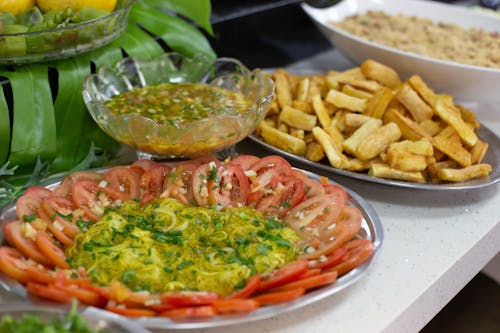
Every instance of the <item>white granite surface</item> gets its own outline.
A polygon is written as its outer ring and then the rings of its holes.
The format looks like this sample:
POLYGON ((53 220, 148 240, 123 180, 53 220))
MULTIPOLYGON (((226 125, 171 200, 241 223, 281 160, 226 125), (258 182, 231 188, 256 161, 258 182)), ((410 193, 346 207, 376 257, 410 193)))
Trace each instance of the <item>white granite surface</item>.
MULTIPOLYGON (((498 183, 487 188, 465 191, 425 191, 402 188, 365 182, 340 176, 331 178, 363 196, 375 208, 384 226, 385 238, 381 252, 371 270, 356 284, 331 297, 296 311, 266 320, 225 328, 209 329, 190 332, 222 333, 237 332, 241 333, 274 332, 286 333, 329 332, 355 333, 378 332, 391 333, 418 332, 500 251, 500 187, 498 183)), ((294 67, 319 70, 347 68, 353 66, 337 52, 330 51, 294 67)), ((480 121, 496 133, 500 133, 500 105, 474 105, 480 121)), ((257 154, 267 154, 253 143, 244 141, 240 149, 253 151, 257 154)))

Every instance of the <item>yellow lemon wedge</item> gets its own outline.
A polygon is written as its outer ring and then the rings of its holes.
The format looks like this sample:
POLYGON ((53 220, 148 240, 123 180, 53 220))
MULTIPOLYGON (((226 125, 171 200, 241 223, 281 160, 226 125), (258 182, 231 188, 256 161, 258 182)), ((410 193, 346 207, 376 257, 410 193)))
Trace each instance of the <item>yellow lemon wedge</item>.
POLYGON ((35 0, 1 0, 0 3, 0 13, 6 12, 11 13, 16 15, 21 13, 35 6, 35 0))
MULTIPOLYGON (((51 10, 64 10, 69 7, 75 10, 79 10, 85 7, 90 7, 92 8, 105 10, 111 12, 115 9, 118 0, 54 0, 37 0, 36 2, 38 6, 43 12, 47 12, 51 10)), ((9 1, 15 1, 11 0, 9 1)))

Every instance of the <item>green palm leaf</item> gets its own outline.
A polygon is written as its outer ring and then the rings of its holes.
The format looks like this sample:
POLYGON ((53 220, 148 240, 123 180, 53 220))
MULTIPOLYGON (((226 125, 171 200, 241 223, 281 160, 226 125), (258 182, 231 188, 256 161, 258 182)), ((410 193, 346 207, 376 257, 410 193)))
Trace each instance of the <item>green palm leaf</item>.
MULTIPOLYGON (((10 116, 8 106, 2 90, 0 93, 0 167, 7 160, 10 167, 20 166, 15 172, 31 173, 38 158, 46 161, 51 172, 67 171, 84 160, 89 153, 94 154, 93 144, 98 147, 97 151, 115 155, 121 146, 104 133, 95 123, 86 110, 81 93, 84 78, 91 73, 92 66, 112 65, 123 58, 123 51, 130 56, 146 59, 152 58, 165 52, 157 39, 161 39, 171 50, 190 56, 201 52, 211 59, 215 59, 215 54, 205 36, 197 27, 200 27, 212 35, 212 29, 209 21, 211 8, 209 0, 137 0, 130 14, 129 24, 122 36, 106 46, 94 51, 69 59, 33 65, 22 66, 10 70, 0 67, 0 77, 7 77, 12 86, 13 104, 13 111, 10 116), (13 121, 11 129, 10 125, 11 116, 13 121), (187 22, 182 17, 192 20, 187 22)), ((15 177, 23 176, 16 173, 15 177)))

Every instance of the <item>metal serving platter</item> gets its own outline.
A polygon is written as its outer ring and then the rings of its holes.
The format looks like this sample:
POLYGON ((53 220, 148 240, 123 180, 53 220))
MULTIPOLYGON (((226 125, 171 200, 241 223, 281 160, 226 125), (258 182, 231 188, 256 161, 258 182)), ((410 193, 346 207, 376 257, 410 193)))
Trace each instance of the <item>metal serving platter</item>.
POLYGON ((438 190, 445 191, 470 189, 486 187, 494 184, 500 181, 500 138, 494 132, 483 125, 477 131, 478 136, 489 145, 488 151, 483 160, 484 163, 489 163, 492 167, 492 171, 489 177, 483 177, 463 182, 455 183, 429 184, 431 183, 417 183, 395 180, 379 178, 371 176, 365 173, 359 173, 335 168, 326 162, 322 163, 309 161, 305 157, 296 155, 282 150, 267 143, 261 138, 252 133, 248 138, 270 151, 306 165, 310 167, 317 168, 332 173, 332 176, 336 174, 356 179, 380 184, 424 190, 438 190))
MULTIPOLYGON (((332 285, 326 286, 307 293, 294 301, 272 306, 265 306, 247 314, 242 314, 218 316, 208 319, 177 321, 159 317, 147 318, 138 318, 133 321, 151 330, 166 330, 170 329, 183 330, 222 327, 252 322, 276 316, 308 305, 330 296, 346 288, 363 277, 372 266, 382 247, 384 235, 383 227, 379 217, 373 207, 358 194, 346 188, 349 198, 348 203, 362 211, 363 219, 359 236, 373 241, 375 250, 372 257, 360 266, 341 277, 332 285)), ((5 302, 22 299, 30 301, 38 302, 27 295, 24 286, 0 273, 0 304, 3 298, 5 302)), ((0 212, 0 225, 8 221, 16 218, 15 205, 11 205, 0 212)), ((311 178, 319 180, 319 176, 309 171, 301 170, 311 178)), ((59 184, 60 180, 45 186, 52 190, 59 184)), ((0 228, 0 243, 3 243, 3 235, 0 228)), ((105 171, 105 169, 98 170, 105 171)))

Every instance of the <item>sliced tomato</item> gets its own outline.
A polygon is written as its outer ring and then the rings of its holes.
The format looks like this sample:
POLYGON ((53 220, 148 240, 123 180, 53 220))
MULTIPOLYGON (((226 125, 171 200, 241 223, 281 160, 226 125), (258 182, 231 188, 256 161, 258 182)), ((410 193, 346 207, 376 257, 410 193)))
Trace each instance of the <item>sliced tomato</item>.
POLYGON ((97 293, 101 296, 108 300, 112 300, 115 301, 114 296, 109 287, 105 287, 99 286, 92 284, 81 284, 80 287, 87 290, 93 291, 97 293))
POLYGON ((233 313, 250 312, 255 310, 259 307, 259 303, 252 299, 240 299, 237 298, 233 299, 228 299, 220 300, 214 303, 214 306, 217 312, 221 314, 233 313))
POLYGON ((295 289, 282 291, 270 292, 259 295, 252 298, 252 300, 256 301, 261 305, 272 305, 286 302, 291 301, 303 295, 307 291, 303 288, 299 288, 295 289))
POLYGON ((309 262, 306 260, 296 260, 285 265, 271 272, 268 277, 262 279, 259 290, 262 291, 277 287, 283 285, 292 281, 296 279, 301 275, 305 273, 308 269, 309 262))
POLYGON ((211 163, 203 164, 196 169, 193 176, 193 192, 195 199, 200 206, 212 205, 219 204, 226 207, 235 207, 245 205, 249 191, 249 182, 240 166, 234 164, 230 164, 210 162, 211 163))
POLYGON ((184 307, 206 305, 210 305, 221 298, 220 294, 213 292, 192 292, 166 292, 161 295, 161 299, 164 304, 173 305, 177 307, 184 307))
POLYGON ((298 280, 304 279, 309 277, 316 276, 320 274, 322 270, 319 268, 310 268, 303 274, 298 277, 298 280))
POLYGON ((303 179, 305 187, 306 197, 309 198, 317 195, 321 195, 325 193, 325 191, 323 185, 317 180, 313 178, 305 177, 305 179, 303 179))
POLYGON ((137 168, 141 169, 143 173, 149 170, 154 167, 158 166, 159 165, 157 162, 147 159, 141 159, 132 163, 130 167, 133 168, 137 168))
POLYGON ((41 267, 37 264, 31 264, 26 268, 26 272, 28 273, 28 280, 34 282, 45 284, 50 284, 55 283, 56 279, 56 277, 53 270, 50 270, 43 267, 41 267))
POLYGON ((301 202, 302 202, 306 194, 305 189, 305 185, 302 179, 294 177, 285 177, 277 183, 276 187, 272 189, 272 193, 265 194, 260 198, 259 202, 253 204, 256 210, 257 210, 268 216, 276 216, 281 217, 285 216, 287 212, 301 202))
POLYGON ((183 161, 175 166, 171 171, 165 181, 164 186, 164 191, 161 195, 161 197, 169 197, 177 199, 182 202, 187 204, 192 203, 197 203, 194 196, 193 181, 193 176, 195 171, 201 164, 195 161, 183 161))
POLYGON ((55 222, 56 220, 59 226, 64 234, 70 238, 74 238, 80 231, 77 225, 73 222, 76 218, 73 215, 73 211, 75 210, 75 206, 72 201, 63 197, 54 195, 47 198, 42 201, 41 206, 43 210, 48 216, 50 221, 55 222))
POLYGON ((17 249, 6 246, 0 246, 0 270, 12 278, 22 283, 26 283, 29 279, 26 269, 28 265, 25 261, 24 257, 17 249))
POLYGON ((315 260, 311 262, 309 266, 315 268, 317 268, 325 270, 334 266, 338 264, 342 261, 343 257, 347 252, 347 250, 345 247, 341 247, 336 249, 331 253, 327 256, 326 255, 325 260, 315 260))
POLYGON ((107 300, 96 292, 89 290, 81 288, 75 285, 71 286, 51 285, 50 287, 65 293, 77 299, 81 302, 85 304, 97 307, 102 307, 106 305, 107 300))
POLYGON ((259 289, 261 281, 261 277, 260 274, 255 274, 253 275, 247 279, 245 286, 241 289, 234 292, 226 298, 229 299, 241 299, 246 298, 253 294, 253 293, 259 289))
POLYGON ((260 158, 256 156, 250 155, 238 155, 230 161, 231 164, 235 164, 240 166, 243 171, 251 170, 249 169, 260 160, 260 158))
POLYGON ((42 231, 37 231, 35 238, 35 243, 40 251, 54 263, 58 267, 64 269, 68 269, 72 267, 66 262, 66 257, 63 251, 56 245, 54 241, 47 233, 42 231))
POLYGON ((216 310, 214 306, 208 305, 203 306, 179 308, 170 310, 160 313, 160 316, 169 318, 174 319, 199 318, 209 318, 214 316, 217 314, 216 310))
POLYGON ((320 244, 314 252, 303 255, 304 258, 309 259, 316 259, 323 255, 328 255, 336 249, 340 247, 357 235, 361 227, 362 219, 362 214, 360 210, 353 206, 345 206, 340 220, 335 223, 322 228, 319 234, 320 244))
POLYGON ((303 288, 306 290, 314 289, 322 286, 334 283, 336 280, 338 275, 336 271, 328 272, 317 275, 304 278, 291 282, 280 287, 274 290, 294 290, 298 288, 303 288))
POLYGON ((98 193, 100 189, 98 182, 90 180, 79 180, 72 185, 72 198, 75 206, 83 210, 86 217, 90 220, 95 222, 99 220, 101 216, 101 214, 96 213, 104 210, 98 197, 98 193))
POLYGON ((326 183, 328 184, 323 184, 324 192, 327 194, 333 195, 337 198, 335 200, 344 206, 347 204, 348 200, 348 195, 346 191, 342 186, 336 184, 330 183, 326 183))
POLYGON ((346 203, 337 201, 337 197, 328 193, 311 197, 305 200, 290 210, 288 212, 284 219, 287 224, 298 233, 304 236, 308 239, 318 234, 315 230, 321 231, 327 226, 337 221, 343 212, 346 203))
POLYGON ((46 256, 41 252, 32 239, 24 236, 26 230, 30 227, 27 223, 19 221, 15 221, 5 226, 12 239, 13 244, 11 244, 25 256, 32 259, 38 263, 49 267, 53 267, 54 263, 46 256))
POLYGON ((250 170, 256 175, 250 178, 251 184, 250 193, 248 197, 248 203, 253 204, 258 203, 260 199, 268 193, 275 190, 278 183, 283 181, 283 177, 289 178, 288 177, 293 175, 292 169, 289 163, 282 157, 275 155, 267 156, 259 160, 251 166, 250 170))
POLYGON ((141 193, 140 184, 140 178, 143 172, 139 172, 135 169, 124 166, 117 166, 109 169, 104 173, 104 178, 108 183, 106 186, 102 187, 102 192, 103 191, 115 200, 120 200, 125 201, 140 198, 141 193))
POLYGON ((104 176, 100 173, 92 171, 76 171, 64 177, 62 181, 54 190, 55 195, 64 197, 71 200, 72 195, 71 190, 72 184, 77 181, 83 179, 87 180, 91 180, 99 182, 104 176))
POLYGON ((56 289, 54 286, 49 286, 42 284, 34 282, 27 282, 27 289, 29 293, 38 297, 61 303, 70 303, 73 297, 69 294, 64 291, 56 289))
POLYGON ((26 218, 32 218, 32 216, 40 217, 39 212, 41 206, 41 202, 46 198, 52 195, 52 191, 40 186, 32 186, 27 189, 20 198, 16 201, 16 212, 17 216, 20 221, 25 221, 26 218))
POLYGON ((355 239, 357 240, 352 240, 345 244, 346 253, 343 257, 341 262, 328 270, 333 271, 337 271, 339 276, 347 273, 353 269, 359 266, 363 263, 370 258, 374 251, 374 247, 373 243, 369 240, 363 239, 355 239))
POLYGON ((159 197, 164 190, 163 188, 165 180, 168 176, 171 170, 169 166, 162 164, 157 164, 146 171, 141 177, 140 184, 143 194, 149 194, 154 198, 159 197))
POLYGON ((152 317, 156 315, 156 313, 152 310, 147 309, 143 308, 129 308, 114 306, 116 307, 107 306, 106 309, 107 310, 114 313, 129 317, 152 317))

